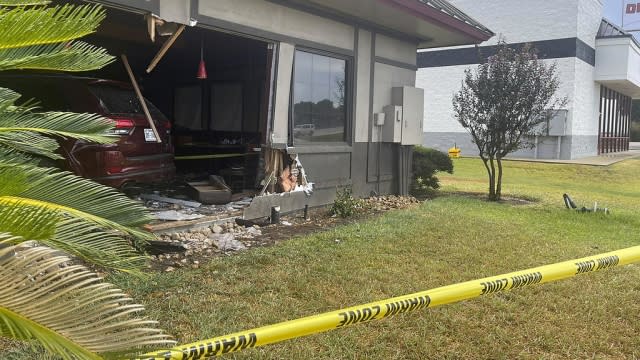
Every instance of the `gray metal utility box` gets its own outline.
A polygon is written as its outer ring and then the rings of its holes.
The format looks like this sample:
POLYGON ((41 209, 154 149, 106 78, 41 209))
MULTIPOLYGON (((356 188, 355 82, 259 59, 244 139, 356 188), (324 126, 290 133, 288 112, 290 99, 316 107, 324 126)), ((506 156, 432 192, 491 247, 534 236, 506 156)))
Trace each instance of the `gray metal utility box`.
POLYGON ((392 87, 392 104, 384 107, 385 115, 385 119, 382 131, 382 142, 400 143, 402 145, 421 145, 423 141, 424 91, 423 89, 407 86, 401 87, 392 87))

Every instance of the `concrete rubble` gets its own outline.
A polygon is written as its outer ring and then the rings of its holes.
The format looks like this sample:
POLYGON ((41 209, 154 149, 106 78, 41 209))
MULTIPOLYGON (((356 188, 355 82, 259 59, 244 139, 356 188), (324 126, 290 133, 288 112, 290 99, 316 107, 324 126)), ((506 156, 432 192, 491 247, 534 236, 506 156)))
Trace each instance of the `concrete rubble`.
POLYGON ((180 252, 168 253, 151 256, 152 261, 160 263, 164 266, 164 271, 170 272, 183 267, 199 268, 199 260, 192 260, 197 257, 206 257, 221 254, 229 254, 234 252, 241 251, 256 245, 265 245, 255 241, 255 238, 261 236, 262 232, 259 225, 254 225, 250 227, 241 226, 232 221, 227 223, 217 224, 198 229, 192 229, 187 231, 168 233, 158 235, 159 240, 176 245, 176 248, 182 247, 187 250, 180 252))
POLYGON ((164 221, 179 221, 199 219, 206 216, 215 215, 241 210, 249 206, 252 200, 250 197, 245 197, 239 200, 222 205, 209 205, 201 204, 196 207, 192 205, 196 202, 186 201, 178 202, 179 199, 174 199, 166 197, 156 196, 150 196, 154 194, 141 194, 138 198, 152 214, 156 219, 164 221))
MULTIPOLYGON (((311 220, 306 219, 299 214, 288 216, 276 225, 270 225, 266 222, 259 222, 237 218, 222 219, 218 222, 200 226, 179 229, 175 227, 161 233, 157 233, 158 239, 152 245, 153 249, 149 249, 153 263, 152 267, 168 272, 174 271, 180 268, 200 268, 200 262, 210 257, 230 255, 255 247, 264 246, 277 243, 279 238, 299 234, 311 228, 327 227, 339 220, 327 215, 327 210, 316 209, 311 220), (274 240, 274 230, 277 235, 274 240)), ((371 214, 409 207, 421 202, 411 196, 396 196, 390 195, 362 199, 359 212, 371 214)), ((189 214, 207 209, 210 205, 203 205, 199 208, 177 208, 176 213, 189 214)), ((156 202, 152 205, 159 209, 171 208, 176 209, 176 204, 156 202)), ((235 206, 245 206, 252 200, 248 198, 228 205, 235 206)), ((336 243, 341 243, 342 239, 336 239, 336 243)))

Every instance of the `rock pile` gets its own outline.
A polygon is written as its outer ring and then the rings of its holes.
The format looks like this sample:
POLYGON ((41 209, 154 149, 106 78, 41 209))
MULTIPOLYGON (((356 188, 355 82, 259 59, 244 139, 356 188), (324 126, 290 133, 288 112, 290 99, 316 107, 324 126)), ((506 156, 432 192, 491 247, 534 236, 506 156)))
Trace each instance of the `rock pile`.
POLYGON ((263 234, 259 226, 246 227, 230 222, 218 225, 214 225, 198 229, 192 229, 188 231, 163 234, 158 236, 161 241, 167 242, 181 247, 186 250, 181 252, 161 254, 151 257, 152 261, 159 265, 164 266, 164 270, 169 272, 181 267, 187 267, 198 268, 200 263, 196 258, 215 256, 217 254, 227 254, 231 252, 240 251, 244 250, 252 246, 265 245, 255 238, 263 234))
POLYGON ((401 209, 409 207, 416 204, 421 202, 412 196, 402 196, 388 195, 386 196, 380 196, 363 199, 363 208, 372 210, 377 211, 384 211, 394 209, 401 209))
MULTIPOLYGON (((247 227, 234 222, 229 222, 191 230, 187 231, 168 233, 158 235, 160 242, 167 242, 168 248, 185 249, 179 252, 169 252, 151 257, 154 268, 169 272, 184 267, 198 268, 202 261, 214 256, 227 255, 253 247, 263 246, 276 243, 281 240, 339 224, 343 219, 332 217, 325 208, 312 210, 311 220, 307 220, 299 214, 286 215, 278 225, 257 225, 252 222, 247 222, 247 227)), ((410 196, 390 196, 373 197, 361 200, 360 207, 365 215, 389 210, 406 208, 421 202, 410 196)))

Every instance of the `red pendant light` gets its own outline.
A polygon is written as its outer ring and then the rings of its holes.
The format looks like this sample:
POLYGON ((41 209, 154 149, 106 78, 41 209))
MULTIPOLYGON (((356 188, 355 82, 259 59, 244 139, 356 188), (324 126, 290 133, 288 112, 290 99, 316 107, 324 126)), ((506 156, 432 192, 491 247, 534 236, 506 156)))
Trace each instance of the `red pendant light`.
POLYGON ((207 79, 207 74, 205 62, 203 56, 203 39, 201 42, 201 57, 198 68, 197 75, 197 79, 201 79, 202 80, 207 79))

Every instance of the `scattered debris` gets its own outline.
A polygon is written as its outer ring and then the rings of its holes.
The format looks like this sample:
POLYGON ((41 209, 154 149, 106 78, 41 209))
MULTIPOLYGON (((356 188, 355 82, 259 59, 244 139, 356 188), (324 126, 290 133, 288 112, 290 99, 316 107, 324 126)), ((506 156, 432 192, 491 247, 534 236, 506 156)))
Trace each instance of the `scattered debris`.
POLYGON ((176 199, 162 196, 154 194, 140 194, 140 198, 147 200, 152 200, 160 202, 175 204, 186 207, 190 207, 197 208, 201 206, 202 204, 198 202, 184 200, 180 199, 176 199))
MULTIPOLYGON (((308 220, 304 217, 302 211, 284 215, 281 224, 269 224, 267 217, 260 220, 229 219, 225 222, 212 224, 200 228, 163 233, 158 235, 160 241, 154 241, 148 251, 153 254, 151 267, 156 270, 170 272, 182 268, 197 269, 206 260, 216 256, 229 255, 249 248, 272 245, 295 236, 313 232, 322 231, 345 222, 343 218, 331 218, 327 207, 308 209, 308 220)), ((420 202, 413 197, 399 196, 381 196, 361 200, 362 204, 356 216, 364 217, 394 209, 406 208, 420 202)), ((345 240, 338 238, 334 238, 335 244, 341 244, 345 240)), ((192 211, 197 209, 182 209, 183 212, 192 211)), ((201 208, 208 208, 206 204, 201 208)), ((241 203, 247 199, 237 202, 241 203)))
POLYGON ((597 202, 594 202, 594 204, 593 208, 587 208, 583 206, 584 207, 578 208, 578 207, 568 194, 564 193, 566 194, 563 194, 563 200, 567 209, 572 209, 581 212, 602 212, 606 214, 610 214, 610 210, 607 208, 598 208, 598 206, 597 202))
POLYGON ((152 240, 148 241, 146 249, 148 253, 156 255, 158 254, 182 252, 186 250, 185 246, 182 243, 174 241, 162 241, 152 240))
POLYGON ((189 187, 187 188, 189 196, 205 204, 215 204, 220 205, 228 203, 231 201, 232 191, 231 189, 220 176, 213 175, 209 176, 208 181, 188 182, 189 187))
POLYGON ((187 214, 173 210, 169 210, 167 211, 162 211, 154 213, 154 217, 159 220, 176 221, 192 220, 199 219, 204 217, 204 215, 198 214, 187 214))
POLYGON ((215 246, 222 251, 236 251, 245 250, 247 247, 241 242, 235 239, 233 233, 227 233, 223 234, 216 234, 212 236, 215 246))

